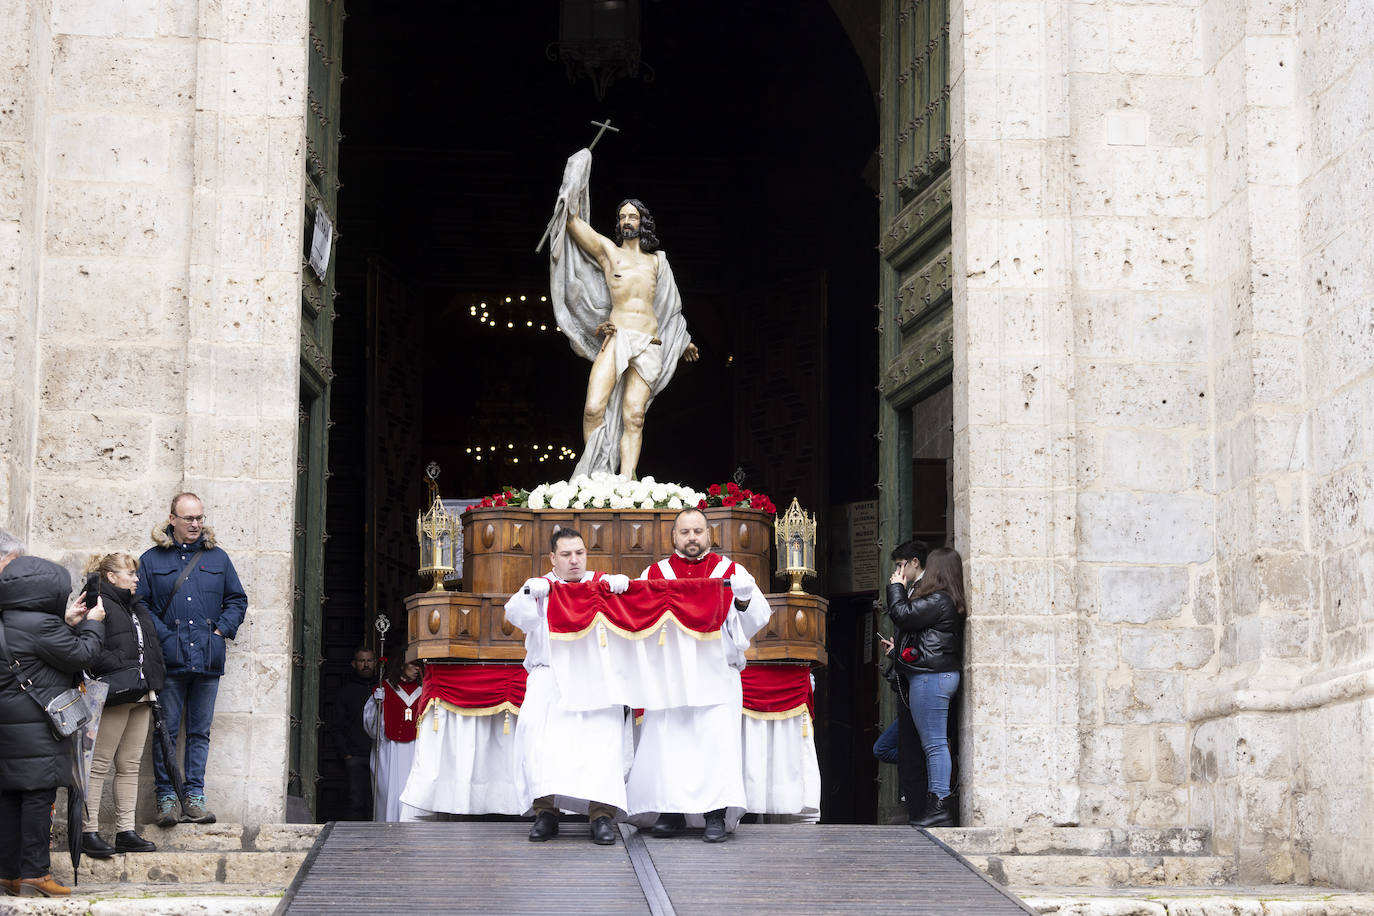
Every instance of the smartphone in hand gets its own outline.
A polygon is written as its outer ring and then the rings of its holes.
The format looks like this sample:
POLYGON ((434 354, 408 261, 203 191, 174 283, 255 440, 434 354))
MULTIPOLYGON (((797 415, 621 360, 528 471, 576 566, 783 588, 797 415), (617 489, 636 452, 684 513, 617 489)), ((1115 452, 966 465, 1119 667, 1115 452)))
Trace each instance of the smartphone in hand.
POLYGON ((87 574, 84 591, 85 603, 88 610, 93 609, 96 603, 99 599, 99 582, 100 574, 97 572, 87 574))

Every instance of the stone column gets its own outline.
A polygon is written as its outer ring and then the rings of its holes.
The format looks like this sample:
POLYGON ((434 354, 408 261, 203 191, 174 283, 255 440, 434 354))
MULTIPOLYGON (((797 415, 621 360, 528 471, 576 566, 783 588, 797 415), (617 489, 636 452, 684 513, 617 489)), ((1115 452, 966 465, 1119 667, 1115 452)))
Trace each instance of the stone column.
POLYGON ((1079 688, 1078 636, 1073 597, 1076 522, 1072 240, 1066 182, 1068 3, 1012 0, 956 0, 950 10, 954 215, 954 398, 956 546, 967 559, 970 603, 964 736, 965 822, 972 824, 1072 823, 1078 816, 1079 688))

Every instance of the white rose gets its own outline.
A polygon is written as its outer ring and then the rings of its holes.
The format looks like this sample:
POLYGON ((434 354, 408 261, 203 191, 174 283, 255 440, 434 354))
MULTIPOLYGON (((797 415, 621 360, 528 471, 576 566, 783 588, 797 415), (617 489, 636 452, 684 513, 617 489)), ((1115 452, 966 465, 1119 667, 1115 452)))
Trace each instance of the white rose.
POLYGON ((578 510, 584 509, 585 505, 584 501, 580 498, 573 500, 570 505, 571 509, 578 510))
POLYGON ((651 487, 655 485, 656 483, 655 479, 651 476, 642 477, 639 482, 644 485, 651 487))
POLYGON ((666 487, 660 485, 658 486, 654 486, 651 490, 651 494, 655 502, 661 502, 667 499, 669 494, 666 487))
POLYGON ((541 509, 545 508, 544 495, 536 490, 529 495, 527 502, 528 507, 534 509, 541 509))
POLYGON ((678 496, 672 496, 667 503, 667 508, 677 510, 684 508, 684 503, 678 496))
POLYGON ((551 496, 549 502, 549 507, 554 509, 565 510, 569 508, 569 501, 566 494, 561 492, 551 496))
POLYGON ((638 503, 639 507, 643 509, 650 509, 655 508, 652 498, 647 497, 638 503))

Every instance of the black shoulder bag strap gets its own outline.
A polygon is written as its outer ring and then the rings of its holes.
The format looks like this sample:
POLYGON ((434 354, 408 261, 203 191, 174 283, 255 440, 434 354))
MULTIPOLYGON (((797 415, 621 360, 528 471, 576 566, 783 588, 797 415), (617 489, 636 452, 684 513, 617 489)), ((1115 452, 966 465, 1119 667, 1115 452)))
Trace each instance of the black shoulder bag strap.
POLYGON ((200 556, 205 552, 205 548, 203 547, 193 555, 188 563, 183 569, 175 582, 163 611, 165 617, 166 611, 171 609, 171 604, 177 593, 188 577, 195 566, 200 556))
POLYGON ((5 630, 3 624, 3 616, 0 614, 0 652, 3 652, 4 657, 20 688, 46 713, 47 709, 45 705, 31 690, 33 685, 31 680, 23 675, 22 670, 18 662, 11 653, 5 635, 5 630))

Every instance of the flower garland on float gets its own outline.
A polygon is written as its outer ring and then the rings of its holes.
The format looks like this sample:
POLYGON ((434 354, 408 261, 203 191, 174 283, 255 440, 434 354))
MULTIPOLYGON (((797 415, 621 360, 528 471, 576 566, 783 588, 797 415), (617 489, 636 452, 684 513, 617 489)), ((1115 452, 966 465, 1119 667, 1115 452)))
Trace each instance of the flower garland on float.
POLYGON ((711 484, 705 493, 676 483, 659 483, 652 477, 636 479, 600 471, 589 475, 578 475, 566 481, 542 484, 531 490, 508 487, 464 509, 465 513, 473 509, 510 506, 537 509, 577 510, 588 509, 670 509, 724 507, 752 508, 776 514, 776 508, 767 495, 742 488, 732 481, 724 484, 711 484))

